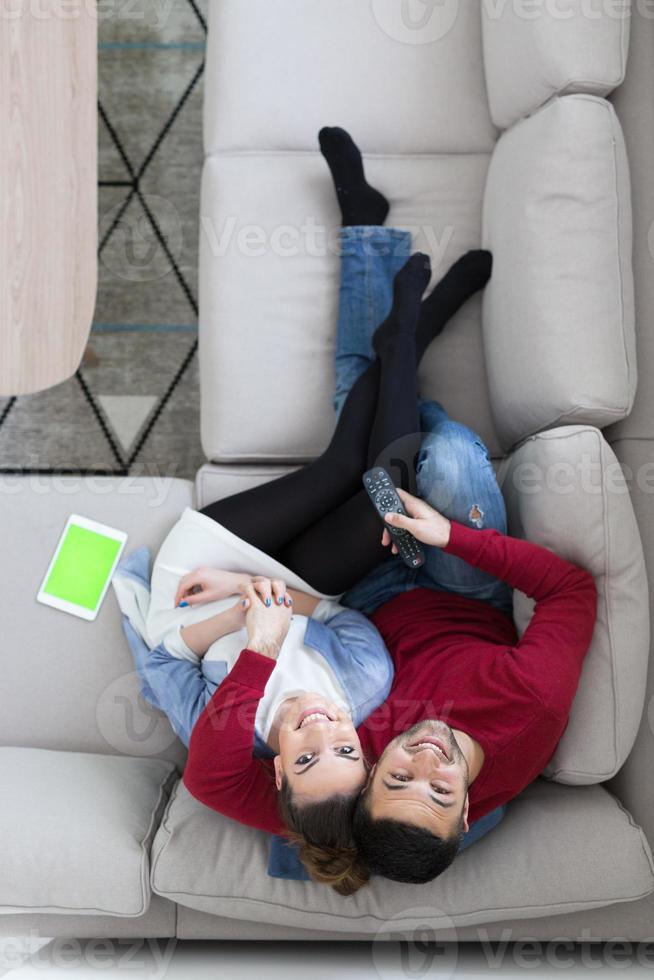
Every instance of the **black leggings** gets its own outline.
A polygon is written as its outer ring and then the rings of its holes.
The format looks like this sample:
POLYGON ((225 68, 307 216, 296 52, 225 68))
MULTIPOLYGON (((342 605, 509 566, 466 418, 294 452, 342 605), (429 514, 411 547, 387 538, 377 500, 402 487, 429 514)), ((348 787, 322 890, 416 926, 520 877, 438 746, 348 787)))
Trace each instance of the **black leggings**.
POLYGON ((417 365, 430 342, 469 294, 449 288, 447 275, 423 304, 415 338, 406 336, 393 343, 370 365, 353 386, 345 402, 331 442, 323 454, 311 464, 275 480, 208 505, 202 512, 291 569, 316 589, 331 595, 346 591, 389 555, 381 544, 382 525, 361 484, 363 472, 373 465, 384 465, 391 470, 397 484, 412 492, 416 457, 420 442, 418 413, 417 365))
POLYGON ((356 382, 346 400, 330 444, 319 458, 301 469, 263 485, 218 501, 204 508, 203 512, 289 568, 319 591, 334 595, 345 591, 383 559, 386 553, 380 543, 382 526, 360 482, 364 471, 375 463, 388 445, 407 436, 417 438, 418 425, 415 345, 402 337, 402 342, 390 345, 382 357, 377 359, 356 382))

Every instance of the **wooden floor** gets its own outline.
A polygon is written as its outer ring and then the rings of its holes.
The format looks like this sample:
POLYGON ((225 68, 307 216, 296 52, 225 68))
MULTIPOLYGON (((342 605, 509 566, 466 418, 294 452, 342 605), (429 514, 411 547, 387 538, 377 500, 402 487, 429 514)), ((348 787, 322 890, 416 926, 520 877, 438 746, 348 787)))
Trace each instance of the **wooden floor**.
POLYGON ((61 16, 62 5, 56 0, 40 0, 38 18, 29 4, 18 5, 19 16, 0 18, 0 395, 14 395, 38 391, 65 380, 75 372, 85 348, 95 305, 97 269, 97 18, 91 14, 91 4, 75 5, 76 17, 61 16))

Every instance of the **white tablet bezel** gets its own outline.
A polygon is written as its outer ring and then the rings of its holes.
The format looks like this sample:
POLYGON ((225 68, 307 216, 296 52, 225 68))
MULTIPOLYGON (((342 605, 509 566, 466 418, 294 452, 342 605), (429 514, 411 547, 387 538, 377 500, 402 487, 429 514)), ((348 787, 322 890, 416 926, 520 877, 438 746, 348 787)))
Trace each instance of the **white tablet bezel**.
POLYGON ((128 537, 127 533, 121 531, 80 515, 70 515, 60 536, 55 550, 42 581, 36 598, 38 602, 71 614, 87 621, 94 621, 100 609, 128 537), (108 577, 95 609, 91 610, 46 593, 44 589, 53 568, 71 525, 75 525, 120 542, 120 546, 108 577))

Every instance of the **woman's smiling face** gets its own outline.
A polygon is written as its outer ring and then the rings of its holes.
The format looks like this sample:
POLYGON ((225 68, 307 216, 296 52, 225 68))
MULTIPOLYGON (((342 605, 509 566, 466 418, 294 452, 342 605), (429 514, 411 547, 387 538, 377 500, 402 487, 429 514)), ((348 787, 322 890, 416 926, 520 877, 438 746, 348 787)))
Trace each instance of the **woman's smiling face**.
POLYGON ((279 754, 275 759, 276 783, 279 790, 285 777, 298 803, 322 800, 337 794, 352 794, 362 789, 367 779, 367 768, 358 736, 350 715, 318 694, 308 693, 283 702, 278 711, 276 721, 278 728, 279 754))

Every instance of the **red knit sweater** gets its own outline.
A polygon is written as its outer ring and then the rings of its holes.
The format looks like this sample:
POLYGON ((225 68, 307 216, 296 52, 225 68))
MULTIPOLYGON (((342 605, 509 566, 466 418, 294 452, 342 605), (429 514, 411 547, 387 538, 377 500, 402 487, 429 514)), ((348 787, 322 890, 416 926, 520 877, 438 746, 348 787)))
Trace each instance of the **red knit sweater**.
MULTIPOLYGON (((395 665, 395 679, 387 702, 375 711, 358 730, 369 762, 376 762, 391 738, 424 719, 440 719, 476 739, 484 751, 484 765, 469 789, 471 823, 516 795, 543 770, 553 753, 566 725, 595 622, 596 591, 592 575, 543 548, 490 530, 472 530, 453 521, 448 551, 536 599, 534 616, 520 640, 511 619, 488 604, 441 591, 420 588, 403 593, 381 607, 372 618, 386 642, 395 665)), ((191 794, 206 805, 243 823, 274 833, 285 833, 277 810, 276 793, 270 764, 252 757, 255 712, 275 661, 245 649, 194 727, 183 781, 191 794)))

